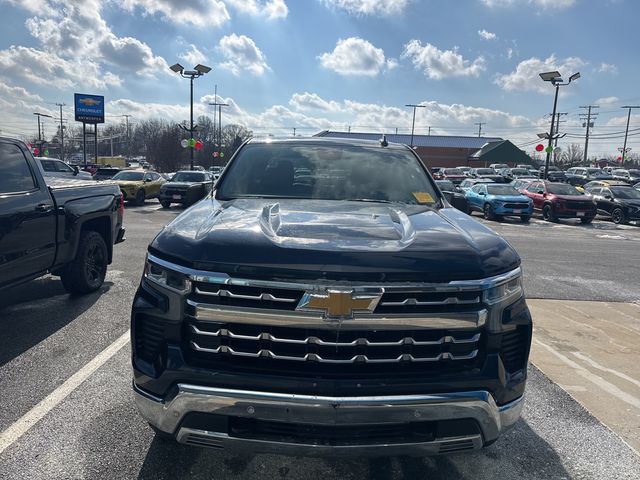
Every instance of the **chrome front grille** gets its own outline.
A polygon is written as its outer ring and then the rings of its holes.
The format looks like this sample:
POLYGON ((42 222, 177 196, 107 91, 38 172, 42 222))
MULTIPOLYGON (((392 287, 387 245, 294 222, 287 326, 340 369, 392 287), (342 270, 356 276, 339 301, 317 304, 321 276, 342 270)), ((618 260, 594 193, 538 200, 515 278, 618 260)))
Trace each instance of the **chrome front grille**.
MULTIPOLYGON (((203 283, 197 281, 189 298, 192 304, 198 304, 204 307, 233 307, 252 308, 268 310, 295 310, 306 291, 294 284, 289 288, 278 288, 263 286, 203 283)), ((458 291, 448 292, 421 290, 408 287, 387 289, 381 287, 384 293, 373 314, 393 314, 469 311, 481 309, 481 291, 458 291)))
POLYGON ((292 362, 312 364, 346 365, 452 363, 473 361, 478 355, 481 348, 481 333, 477 331, 464 331, 450 332, 433 330, 393 331, 310 330, 310 329, 237 324, 231 325, 217 325, 210 323, 192 323, 188 324, 186 335, 188 347, 196 358, 201 360, 231 362, 247 359, 262 361, 274 361, 279 364, 292 362))

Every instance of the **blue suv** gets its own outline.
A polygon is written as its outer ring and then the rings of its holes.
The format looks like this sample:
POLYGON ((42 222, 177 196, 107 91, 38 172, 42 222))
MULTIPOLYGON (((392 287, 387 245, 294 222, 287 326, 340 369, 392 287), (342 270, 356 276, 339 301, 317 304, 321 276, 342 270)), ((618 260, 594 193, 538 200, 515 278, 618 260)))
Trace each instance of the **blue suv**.
POLYGON ((526 196, 521 194, 511 185, 499 184, 476 184, 471 189, 466 192, 465 197, 468 199, 471 211, 479 211, 483 212, 485 218, 491 220, 498 220, 505 216, 518 216, 523 223, 528 222, 533 212, 533 201, 526 196))

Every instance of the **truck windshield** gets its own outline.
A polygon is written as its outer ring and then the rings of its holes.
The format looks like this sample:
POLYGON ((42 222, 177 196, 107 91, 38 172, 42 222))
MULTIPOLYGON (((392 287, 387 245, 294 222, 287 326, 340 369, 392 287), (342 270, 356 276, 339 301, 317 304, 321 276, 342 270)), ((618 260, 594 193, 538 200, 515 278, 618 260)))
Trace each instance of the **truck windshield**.
POLYGON ((408 151, 380 147, 283 143, 279 144, 257 144, 244 147, 228 168, 228 172, 219 186, 217 197, 222 200, 243 197, 290 198, 387 202, 397 202, 411 204, 437 204, 438 198, 436 191, 418 160, 408 151))

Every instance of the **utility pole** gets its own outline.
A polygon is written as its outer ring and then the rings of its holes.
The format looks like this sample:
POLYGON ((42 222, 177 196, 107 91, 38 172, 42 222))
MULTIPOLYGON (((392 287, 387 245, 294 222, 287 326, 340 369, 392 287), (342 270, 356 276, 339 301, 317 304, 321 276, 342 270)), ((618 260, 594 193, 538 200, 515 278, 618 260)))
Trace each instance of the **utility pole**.
POLYGON ((42 138, 41 123, 40 119, 41 117, 54 118, 50 115, 37 112, 32 113, 37 116, 38 122, 38 138, 39 142, 42 142, 42 138))
POLYGON ((296 127, 293 127, 293 136, 295 139, 296 135, 296 127))
POLYGON ((63 106, 67 105, 63 103, 56 103, 60 110, 60 131, 61 153, 61 160, 65 161, 64 160, 64 133, 63 118, 63 114, 62 110, 63 106))
MULTIPOLYGON (((586 106, 580 106, 580 108, 587 109, 586 120, 586 127, 585 144, 583 158, 583 163, 587 164, 588 152, 588 144, 590 129, 593 125, 591 121, 592 117, 594 118, 598 115, 594 111, 592 114, 592 109, 596 109, 600 107, 596 105, 590 105, 586 106)), ((583 120, 585 118, 585 114, 581 114, 580 116, 583 120)))
POLYGON ((480 138, 482 133, 482 126, 487 124, 485 123, 487 122, 478 122, 473 125, 478 125, 478 138, 480 138))
POLYGON ((624 143, 621 156, 622 157, 621 166, 622 167, 624 167, 625 155, 626 157, 627 150, 627 146, 626 148, 627 143, 628 133, 630 122, 630 118, 632 109, 636 109, 640 108, 640 106, 624 106, 621 108, 625 108, 628 109, 628 114, 625 133, 624 142, 624 143))
POLYGON ((431 134, 431 126, 428 126, 428 136, 432 135, 431 134))
MULTIPOLYGON (((125 118, 126 130, 126 139, 127 153, 126 158, 127 156, 127 161, 130 161, 130 155, 131 149, 130 140, 129 119, 129 118, 134 116, 130 114, 124 114, 119 116, 125 118)), ((111 155, 113 156, 113 151, 111 155)))
MULTIPOLYGON (((552 135, 555 135, 554 143, 554 147, 558 146, 559 128, 559 124, 561 123, 560 118, 561 115, 566 115, 569 113, 565 112, 560 112, 556 113, 555 125, 555 129, 553 130, 552 135)), ((555 148, 554 149, 554 163, 557 163, 557 153, 555 152, 555 148)), ((563 124, 566 121, 562 121, 563 124)))
POLYGON ((419 108, 423 108, 427 107, 425 105, 411 104, 407 104, 404 106, 413 108, 413 115, 412 126, 411 135, 410 148, 414 149, 413 148, 414 130, 415 125, 416 109, 419 108))

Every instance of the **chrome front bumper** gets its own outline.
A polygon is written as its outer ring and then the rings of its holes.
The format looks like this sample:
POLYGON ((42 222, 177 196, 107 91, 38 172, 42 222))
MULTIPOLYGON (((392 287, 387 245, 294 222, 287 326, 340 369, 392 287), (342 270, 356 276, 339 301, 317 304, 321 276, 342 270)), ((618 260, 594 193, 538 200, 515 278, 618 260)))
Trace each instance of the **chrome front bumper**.
POLYGON ((491 394, 485 391, 477 391, 441 394, 357 397, 331 397, 248 391, 178 384, 178 393, 170 398, 162 399, 143 391, 134 383, 135 401, 142 416, 161 431, 175 435, 178 442, 253 453, 272 453, 309 456, 344 455, 429 455, 481 448, 484 444, 492 442, 518 421, 524 402, 524 396, 504 406, 497 406, 491 394), (369 443, 365 437, 358 445, 323 445, 231 437, 227 433, 180 427, 186 413, 198 412, 279 422, 319 425, 373 425, 474 418, 481 429, 481 434, 441 438, 419 443, 369 443))

